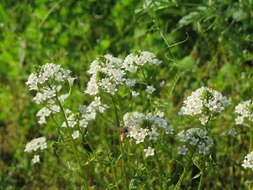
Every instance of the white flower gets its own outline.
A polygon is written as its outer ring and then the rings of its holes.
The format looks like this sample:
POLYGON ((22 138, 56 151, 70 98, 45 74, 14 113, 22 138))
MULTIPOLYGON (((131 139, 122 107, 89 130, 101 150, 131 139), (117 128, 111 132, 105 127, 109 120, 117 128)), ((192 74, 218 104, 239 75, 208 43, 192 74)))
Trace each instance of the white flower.
POLYGON ((79 122, 79 126, 85 128, 87 127, 88 123, 89 122, 85 119, 81 119, 79 122))
POLYGON ((239 116, 235 119, 236 124, 239 125, 244 123, 245 119, 249 120, 249 121, 253 122, 253 102, 252 100, 248 100, 246 101, 245 101, 239 104, 235 107, 235 114, 236 112, 239 116))
POLYGON ((150 132, 149 133, 149 138, 152 140, 157 140, 157 139, 159 135, 158 131, 157 133, 157 128, 152 128, 150 132))
POLYGON ((107 62, 117 64, 115 65, 120 65, 122 63, 122 59, 118 58, 115 57, 109 54, 106 54, 104 57, 106 58, 107 62))
POLYGON ((47 87, 44 88, 43 89, 42 87, 41 92, 37 92, 37 93, 33 99, 33 101, 37 104, 41 104, 55 97, 56 97, 56 90, 54 89, 50 89, 47 87))
POLYGON ((68 94, 63 94, 58 97, 59 101, 63 104, 63 103, 70 95, 70 93, 66 93, 68 94))
POLYGON ((38 155, 34 155, 33 159, 32 160, 33 165, 34 164, 40 162, 40 156, 38 155))
POLYGON ((126 85, 130 87, 134 87, 136 83, 136 80, 132 79, 126 79, 125 81, 126 85))
POLYGON ((107 54, 102 57, 104 58, 98 59, 92 62, 88 71, 88 72, 91 76, 86 89, 85 93, 92 95, 97 95, 99 92, 99 88, 100 88, 108 93, 112 94, 116 94, 114 93, 117 92, 117 85, 118 85, 122 84, 125 80, 124 75, 125 77, 125 73, 123 69, 122 71, 121 64, 122 66, 122 60, 111 55, 107 54))
POLYGON ((139 96, 139 92, 133 91, 131 92, 133 97, 135 97, 139 96))
MULTIPOLYGON (((178 136, 181 142, 187 143, 192 146, 195 146, 197 149, 199 154, 205 155, 209 153, 211 148, 214 144, 214 143, 211 137, 209 137, 207 131, 203 129, 199 128, 189 128, 191 129, 184 130, 179 133, 178 136)), ((180 150, 183 151, 182 147, 180 150)))
POLYGON ((43 85, 49 80, 54 80, 58 82, 68 81, 72 81, 72 79, 70 75, 71 72, 69 70, 65 70, 59 65, 58 65, 51 63, 47 63, 41 67, 40 71, 36 73, 32 73, 29 77, 27 82, 26 83, 26 84, 29 88, 29 90, 38 90, 39 88, 39 86, 43 85))
POLYGON ((156 117, 157 116, 161 118, 164 117, 164 112, 158 110, 156 113, 156 117))
MULTIPOLYGON (((90 75, 90 79, 88 83, 86 88, 85 93, 89 94, 93 96, 97 96, 100 89, 108 93, 113 95, 117 92, 120 85, 124 85, 131 88, 135 86, 137 80, 128 78, 126 74, 127 72, 133 73, 137 72, 139 68, 144 66, 146 64, 153 65, 157 65, 161 63, 161 61, 157 59, 155 55, 150 52, 144 51, 135 55, 131 54, 125 57, 125 59, 120 59, 108 54, 104 56, 99 59, 97 59, 91 63, 88 72, 90 75)), ((156 89, 148 88, 148 92, 154 91, 156 89)))
POLYGON ((101 69, 101 67, 98 60, 95 60, 91 63, 90 67, 88 71, 89 74, 94 75, 92 74, 97 74, 101 69))
POLYGON ((146 148, 148 149, 144 149, 145 155, 145 157, 154 156, 155 152, 154 154, 154 149, 150 147, 146 148))
POLYGON ((178 154, 182 155, 186 155, 188 151, 188 147, 187 149, 186 145, 185 145, 178 147, 177 151, 178 149, 178 154))
POLYGON ((244 117, 240 116, 241 117, 237 117, 235 120, 236 125, 242 125, 244 121, 244 117))
POLYGON ((137 72, 138 68, 145 65, 146 64, 154 65, 158 65, 162 62, 160 60, 156 59, 156 58, 155 54, 152 53, 147 51, 143 51, 136 55, 132 54, 129 54, 124 60, 122 66, 126 71, 133 73, 137 72))
POLYGON ((44 107, 38 111, 36 115, 39 119, 38 121, 39 125, 40 123, 41 125, 46 123, 46 117, 50 116, 51 112, 51 110, 45 107, 44 107))
POLYGON ((250 152, 250 153, 246 155, 242 164, 242 165, 244 168, 248 168, 253 169, 253 152, 250 152))
POLYGON ((87 106, 83 105, 79 106, 79 114, 80 118, 79 122, 79 126, 82 127, 86 128, 88 124, 88 122, 95 119, 97 114, 97 112, 102 113, 106 110, 108 106, 104 104, 101 103, 101 98, 96 96, 92 102, 87 106))
POLYGON ((152 86, 147 86, 145 91, 150 94, 152 94, 156 89, 152 86))
POLYGON ((28 143, 27 143, 24 151, 26 152, 30 152, 35 151, 39 149, 42 150, 47 148, 46 139, 45 137, 38 137, 40 138, 36 138, 31 141, 28 143))
POLYGON ((72 86, 75 79, 70 75, 71 71, 63 69, 60 65, 53 64, 51 63, 47 63, 41 67, 39 71, 30 75, 26 83, 27 87, 28 85, 29 90, 33 90, 36 91, 36 95, 33 97, 33 101, 37 104, 42 104, 46 106, 37 112, 38 122, 40 124, 45 124, 46 122, 46 118, 50 116, 52 114, 56 113, 60 111, 60 107, 55 103, 59 100, 62 104, 64 102, 66 98, 70 95, 71 87, 72 86), (66 83, 69 85, 69 92, 67 93, 62 94, 62 91, 66 88, 63 88, 66 83))
POLYGON ((89 82, 88 83, 87 87, 85 91, 85 93, 89 94, 90 95, 97 95, 99 91, 98 88, 97 80, 96 79, 96 75, 92 75, 89 82))
POLYGON ((35 103, 39 104, 46 103, 56 97, 56 93, 61 91, 62 87, 59 83, 62 83, 68 80, 69 86, 72 86, 75 78, 71 77, 70 75, 71 71, 63 69, 60 65, 52 64, 53 63, 48 63, 44 65, 43 65, 38 72, 30 74, 30 75, 26 83, 27 87, 28 86, 29 90, 33 90, 37 91, 37 93, 33 99, 35 103), (57 84, 57 86, 54 85, 57 84))
POLYGON ((39 118, 38 123, 41 125, 46 123, 46 117, 48 117, 52 114, 56 113, 60 111, 60 107, 56 105, 52 104, 54 105, 49 105, 48 107, 44 107, 37 112, 36 116, 39 118))
POLYGON ((73 132, 72 137, 74 139, 78 138, 80 135, 79 131, 77 130, 73 132))
POLYGON ((116 83, 111 81, 109 78, 103 78, 105 79, 101 79, 101 80, 98 84, 98 86, 106 91, 106 92, 111 94, 114 95, 117 91, 118 90, 117 87, 116 83))
POLYGON ((199 119, 204 126, 207 123, 210 118, 210 114, 214 113, 218 113, 222 112, 229 103, 228 99, 225 97, 220 93, 219 92, 207 87, 202 87, 194 91, 185 101, 184 99, 184 104, 179 113, 181 115, 189 115, 193 116, 195 115, 199 116, 199 119))
POLYGON ((166 81, 164 80, 160 82, 160 87, 162 87, 166 86, 166 81))
POLYGON ((152 53, 147 51, 143 51, 143 53, 142 51, 139 57, 139 63, 137 64, 142 65, 143 65, 147 63, 150 63, 152 65, 158 65, 162 63, 163 62, 157 59, 156 58, 155 54, 152 53))
POLYGON ((67 124, 65 120, 62 124, 62 127, 74 127, 76 126, 78 121, 77 120, 75 114, 73 113, 68 109, 65 111, 65 113, 67 120, 67 124))
POLYGON ((31 73, 26 83, 27 87, 28 85, 29 90, 38 90, 38 85, 37 87, 38 83, 38 79, 39 80, 36 74, 32 73, 32 75, 31 73))
POLYGON ((160 135, 161 130, 166 132, 164 133, 168 134, 172 134, 174 130, 173 129, 168 123, 165 119, 161 118, 150 113, 146 115, 143 114, 138 112, 129 112, 124 115, 123 120, 126 128, 127 126, 128 130, 127 136, 131 138, 135 139, 137 145, 145 140, 147 136, 149 140, 157 140, 160 135), (144 125, 146 120, 150 125, 150 129, 148 126, 144 125))
POLYGON ((200 121, 202 125, 204 125, 209 121, 210 117, 205 115, 201 115, 199 118, 200 121))
POLYGON ((73 86, 74 82, 74 81, 77 79, 73 77, 69 77, 68 79, 67 77, 67 80, 69 84, 69 86, 73 86))
POLYGON ((138 60, 138 56, 132 55, 134 54, 129 54, 124 60, 122 66, 125 70, 130 72, 131 73, 135 73, 137 71, 138 67, 136 64, 136 63, 138 60))

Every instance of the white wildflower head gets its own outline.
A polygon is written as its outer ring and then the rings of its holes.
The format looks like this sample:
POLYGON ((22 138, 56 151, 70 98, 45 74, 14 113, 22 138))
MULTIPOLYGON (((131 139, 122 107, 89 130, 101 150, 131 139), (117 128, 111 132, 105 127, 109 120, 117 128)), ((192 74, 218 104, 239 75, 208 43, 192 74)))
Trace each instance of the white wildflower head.
POLYGON ((155 149, 150 147, 146 148, 148 149, 144 149, 145 155, 145 157, 154 156, 155 152, 155 149))
POLYGON ((71 71, 63 69, 60 65, 55 64, 51 63, 47 63, 40 68, 37 72, 30 74, 26 84, 30 90, 36 92, 35 96, 33 97, 33 101, 37 104, 41 104, 46 105, 42 109, 38 111, 37 116, 39 118, 38 123, 41 124, 46 124, 46 118, 52 114, 56 113, 60 111, 60 107, 57 105, 57 101, 63 103, 70 94, 71 88, 75 79, 75 78, 71 77, 71 71), (66 93, 64 86, 67 85, 69 90, 66 93))
POLYGON ((117 85, 122 84, 125 80, 124 76, 125 76, 124 70, 121 67, 123 60, 120 59, 112 56, 113 55, 106 55, 101 58, 97 59, 91 63, 88 73, 91 75, 90 80, 87 85, 87 87, 85 91, 85 93, 92 95, 96 95, 99 93, 99 89, 111 94, 115 94, 117 91, 117 85))
POLYGON ((62 124, 62 127, 72 127, 72 128, 76 126, 78 123, 78 121, 75 114, 74 113, 73 114, 71 110, 67 109, 65 111, 65 115, 67 122, 65 120, 62 124))
POLYGON ((235 113, 238 114, 238 115, 235 120, 236 124, 238 125, 242 124, 246 121, 248 121, 253 122, 253 102, 252 100, 249 100, 245 101, 239 104, 235 107, 235 113))
POLYGON ((139 92, 135 91, 132 91, 131 93, 133 97, 135 97, 139 96, 139 92))
POLYGON ((80 135, 80 132, 77 130, 73 132, 72 137, 73 139, 77 139, 80 135))
MULTIPOLYGON (((200 154, 205 155, 209 153, 211 148, 214 144, 213 140, 212 138, 208 136, 208 132, 206 130, 198 128, 190 128, 190 129, 182 131, 178 134, 179 140, 184 143, 188 146, 193 148, 200 154)), ((178 153, 180 154, 185 153, 188 151, 187 147, 181 147, 178 153)))
POLYGON ((126 78, 125 83, 128 87, 134 87, 136 83, 136 80, 134 79, 127 79, 126 78))
POLYGON ((36 116, 39 118, 38 123, 41 124, 45 124, 46 122, 46 117, 49 117, 53 112, 53 114, 56 113, 60 112, 60 107, 57 105, 51 104, 50 106, 50 104, 46 107, 44 107, 37 112, 36 116))
POLYGON ((163 118, 158 115, 160 114, 150 114, 152 113, 145 114, 137 112, 130 112, 125 114, 123 118, 124 122, 124 126, 128 128, 128 137, 132 138, 136 141, 136 145, 142 142, 144 142, 145 139, 150 140, 157 140, 158 138, 161 134, 163 132, 166 134, 171 134, 173 133, 173 129, 171 125, 163 118))
POLYGON ((123 64, 123 68, 127 71, 131 73, 135 73, 141 67, 147 64, 153 65, 157 65, 161 64, 161 61, 156 58, 155 54, 152 53, 147 51, 143 51, 138 54, 130 54, 124 59, 123 64))
MULTIPOLYGON (((93 96, 97 96, 100 90, 108 93, 113 95, 117 92, 120 85, 123 85, 132 88, 136 85, 136 80, 128 77, 127 73, 136 73, 139 69, 145 65, 158 65, 161 63, 152 52, 143 51, 136 54, 130 54, 123 59, 116 58, 111 55, 106 55, 92 62, 88 71, 90 75, 90 79, 88 83, 86 88, 85 93, 89 94, 93 96)), ((148 86, 146 92, 151 93, 155 90, 152 86, 148 86)))
POLYGON ((59 65, 51 63, 46 63, 48 64, 43 65, 38 72, 30 74, 30 75, 26 84, 28 86, 29 90, 33 90, 38 91, 42 88, 50 85, 53 83, 58 82, 60 83, 66 81, 70 83, 71 84, 73 84, 74 78, 72 78, 70 74, 71 72, 70 70, 66 70, 64 69, 59 65))
POLYGON ((34 164, 40 162, 40 156, 38 155, 34 155, 33 159, 32 160, 33 165, 34 164))
POLYGON ((177 152, 178 150, 178 154, 182 155, 186 155, 188 151, 188 149, 186 145, 185 145, 178 147, 178 148, 177 152))
POLYGON ((149 94, 152 94, 155 90, 156 89, 152 86, 147 86, 145 91, 149 94))
POLYGON ((218 113, 222 112, 229 103, 228 99, 225 97, 219 92, 207 87, 201 87, 192 93, 184 102, 183 106, 178 114, 183 115, 198 116, 199 119, 204 126, 209 120, 212 115, 218 113))
POLYGON ((244 168, 248 168, 253 169, 253 152, 250 152, 250 153, 246 155, 243 161, 242 165, 244 168))
POLYGON ((96 118, 97 112, 99 113, 103 113, 107 108, 108 106, 104 104, 102 104, 101 99, 100 97, 94 97, 94 99, 88 106, 82 105, 79 107, 80 115, 81 120, 80 121, 81 127, 86 127, 88 123, 88 121, 94 120, 96 118))
POLYGON ((38 149, 43 150, 47 148, 46 138, 44 137, 38 137, 40 138, 36 138, 31 141, 28 143, 27 143, 24 151, 27 152, 37 151, 38 149))

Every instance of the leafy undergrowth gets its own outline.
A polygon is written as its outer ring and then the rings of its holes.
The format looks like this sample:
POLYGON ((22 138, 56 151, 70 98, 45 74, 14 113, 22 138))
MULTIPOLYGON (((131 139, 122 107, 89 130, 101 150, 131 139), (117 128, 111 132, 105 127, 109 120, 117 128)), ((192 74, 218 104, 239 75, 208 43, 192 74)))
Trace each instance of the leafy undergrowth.
POLYGON ((8 190, 17 189, 181 189, 250 189, 253 185, 253 171, 251 170, 252 130, 252 100, 252 12, 253 4, 252 0, 238 1, 227 0, 219 1, 162 1, 106 0, 102 2, 93 0, 81 1, 65 1, 38 0, 34 1, 0 1, 0 167, 0 189, 8 190), (43 78, 36 76, 28 79, 31 73, 43 73, 46 63, 52 63, 43 78), (27 145, 31 140, 40 137, 37 141, 27 145), (56 79, 59 68, 63 69, 56 79))

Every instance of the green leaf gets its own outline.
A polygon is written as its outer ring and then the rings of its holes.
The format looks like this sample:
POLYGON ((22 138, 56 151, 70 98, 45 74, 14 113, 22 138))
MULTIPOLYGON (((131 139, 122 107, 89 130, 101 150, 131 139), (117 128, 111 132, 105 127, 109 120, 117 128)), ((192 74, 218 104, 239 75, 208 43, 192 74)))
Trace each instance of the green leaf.
POLYGON ((181 70, 187 71, 188 70, 192 70, 196 65, 196 63, 191 56, 186 56, 188 57, 185 57, 182 59, 173 63, 173 66, 181 70))

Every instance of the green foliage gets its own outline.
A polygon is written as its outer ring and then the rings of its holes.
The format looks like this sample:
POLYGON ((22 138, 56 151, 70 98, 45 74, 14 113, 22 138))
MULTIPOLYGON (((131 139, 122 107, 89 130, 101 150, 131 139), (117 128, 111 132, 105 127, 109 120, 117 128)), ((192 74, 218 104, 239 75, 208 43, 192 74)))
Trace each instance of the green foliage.
MULTIPOLYGON (((116 56, 122 57, 139 50, 147 50, 156 53, 165 63, 158 68, 147 69, 144 74, 151 76, 147 83, 154 82, 157 89, 156 95, 164 101, 144 101, 146 97, 143 93, 135 102, 127 101, 118 105, 127 110, 131 110, 131 105, 144 110, 157 107, 164 111, 177 131, 183 126, 198 125, 197 121, 190 119, 183 119, 177 114, 184 98, 193 90, 203 85, 209 86, 221 91, 234 102, 220 120, 213 122, 217 127, 213 129, 214 134, 219 134, 234 127, 234 117, 232 113, 235 105, 240 101, 252 98, 253 50, 253 38, 252 33, 253 21, 253 0, 191 0, 187 1, 179 0, 164 1, 160 0, 147 0, 143 1, 129 0, 106 0, 102 1, 90 0, 71 0, 67 1, 59 0, 25 0, 21 1, 3 0, 0 3, 0 189, 7 190, 26 189, 85 189, 83 179, 88 178, 87 185, 92 189, 180 189, 197 189, 201 176, 201 168, 196 161, 190 164, 184 158, 177 156, 177 160, 172 160, 172 155, 177 155, 177 150, 173 148, 174 140, 168 139, 160 144, 158 150, 167 154, 160 154, 159 162, 154 158, 144 160, 139 148, 132 147, 127 149, 129 158, 121 156, 119 137, 120 131, 111 129, 107 126, 104 118, 100 118, 92 123, 88 137, 91 147, 84 143, 80 150, 87 161, 84 165, 84 173, 77 175, 75 169, 77 165, 73 160, 73 152, 55 144, 51 144, 49 152, 37 166, 31 165, 29 156, 23 152, 26 142, 33 138, 47 133, 51 139, 55 138, 54 122, 50 122, 46 129, 38 125, 35 116, 39 108, 33 103, 25 85, 28 75, 39 66, 48 62, 53 62, 71 70, 78 78, 71 99, 67 101, 70 106, 76 109, 80 102, 85 104, 89 102, 89 98, 82 93, 89 78, 86 72, 91 61, 101 55, 110 53, 116 56), (163 88, 158 87, 162 81, 167 82, 163 88), (127 171, 122 171, 122 165, 126 165, 127 171), (69 161, 64 163, 61 159, 69 161)), ((237 129, 241 132, 235 138, 225 137, 217 146, 222 152, 217 153, 209 172, 205 173, 204 189, 248 189, 252 187, 252 172, 243 170, 240 165, 243 158, 248 151, 249 140, 244 129, 237 129)), ((123 102, 126 92, 122 91, 121 99, 117 100, 123 102)), ((128 146, 129 142, 123 145, 128 146)), ((111 124, 116 126, 115 122, 111 124)))

